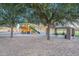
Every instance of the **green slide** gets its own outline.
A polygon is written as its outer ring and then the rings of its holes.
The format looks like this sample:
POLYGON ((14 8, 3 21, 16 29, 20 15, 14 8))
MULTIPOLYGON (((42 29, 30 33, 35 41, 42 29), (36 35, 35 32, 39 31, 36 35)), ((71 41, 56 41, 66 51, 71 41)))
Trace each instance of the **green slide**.
POLYGON ((39 34, 41 33, 34 28, 35 27, 29 26, 33 31, 33 32, 37 32, 39 34))

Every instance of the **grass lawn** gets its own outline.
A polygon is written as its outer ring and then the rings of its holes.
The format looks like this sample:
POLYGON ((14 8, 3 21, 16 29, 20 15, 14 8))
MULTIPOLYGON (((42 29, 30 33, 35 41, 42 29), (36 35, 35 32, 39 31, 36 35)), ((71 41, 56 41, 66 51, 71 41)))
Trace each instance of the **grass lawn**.
POLYGON ((79 37, 79 31, 76 31, 75 34, 75 36, 79 37))

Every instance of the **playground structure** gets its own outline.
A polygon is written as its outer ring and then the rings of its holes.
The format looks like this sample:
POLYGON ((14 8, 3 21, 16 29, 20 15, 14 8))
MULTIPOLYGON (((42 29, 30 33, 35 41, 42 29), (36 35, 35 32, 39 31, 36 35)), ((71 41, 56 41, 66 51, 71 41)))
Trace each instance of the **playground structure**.
POLYGON ((36 33, 40 34, 40 32, 36 30, 36 29, 31 26, 27 24, 22 24, 24 25, 21 25, 20 29, 21 27, 21 33, 26 34, 27 33, 28 34, 38 32, 36 33))
POLYGON ((22 25, 21 28, 21 33, 31 33, 32 31, 29 27, 29 26, 25 24, 26 25, 22 25))

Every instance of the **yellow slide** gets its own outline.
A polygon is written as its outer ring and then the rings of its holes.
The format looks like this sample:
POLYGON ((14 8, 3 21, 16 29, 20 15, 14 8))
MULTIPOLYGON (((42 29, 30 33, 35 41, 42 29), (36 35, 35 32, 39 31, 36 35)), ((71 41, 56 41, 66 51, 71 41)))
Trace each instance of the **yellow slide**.
POLYGON ((27 25, 22 25, 21 28, 21 32, 25 33, 29 33, 33 31, 28 27, 30 26, 27 25))

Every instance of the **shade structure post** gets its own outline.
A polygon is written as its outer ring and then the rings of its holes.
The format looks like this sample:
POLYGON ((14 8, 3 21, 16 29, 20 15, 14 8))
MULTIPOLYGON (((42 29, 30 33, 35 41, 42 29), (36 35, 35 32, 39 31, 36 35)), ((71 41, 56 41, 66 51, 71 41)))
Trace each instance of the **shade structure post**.
POLYGON ((54 31, 55 35, 57 35, 57 28, 55 28, 54 31))
POLYGON ((72 29, 72 34, 73 38, 75 34, 75 29, 73 27, 72 29))
POLYGON ((70 41, 71 37, 71 28, 69 27, 67 27, 66 35, 66 39, 69 39, 70 41))

